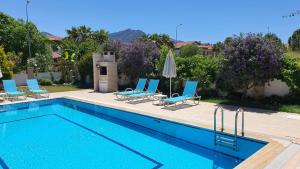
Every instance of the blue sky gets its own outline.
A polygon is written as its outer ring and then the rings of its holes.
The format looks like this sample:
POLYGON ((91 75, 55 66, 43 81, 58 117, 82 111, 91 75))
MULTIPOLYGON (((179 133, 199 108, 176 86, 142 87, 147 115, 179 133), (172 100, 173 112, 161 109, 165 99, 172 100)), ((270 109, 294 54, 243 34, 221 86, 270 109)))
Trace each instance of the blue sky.
MULTIPOLYGON (((118 0, 36 0, 31 0, 29 8, 30 18, 38 27, 40 31, 45 31, 60 36, 65 36, 65 30, 73 26, 86 25, 95 29, 103 28, 111 32, 115 32, 129 28, 142 30, 147 33, 166 33, 175 39, 175 29, 176 25, 181 23, 184 25, 178 29, 178 39, 187 41, 192 40, 198 40, 212 43, 224 40, 224 38, 242 32, 259 32, 266 33, 268 25, 270 32, 276 33, 285 43, 295 29, 300 28, 300 15, 292 18, 284 19, 281 17, 300 8, 300 0, 200 0, 118 0)), ((26 0, 0 0, 0 11, 10 15, 16 18, 21 18, 25 19, 25 6, 26 0)))

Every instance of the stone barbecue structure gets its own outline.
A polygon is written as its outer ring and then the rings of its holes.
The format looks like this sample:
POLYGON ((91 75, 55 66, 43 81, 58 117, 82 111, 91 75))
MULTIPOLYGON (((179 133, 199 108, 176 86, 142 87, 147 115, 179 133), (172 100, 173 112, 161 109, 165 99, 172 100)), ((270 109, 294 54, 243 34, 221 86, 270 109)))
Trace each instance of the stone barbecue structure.
POLYGON ((114 52, 108 51, 106 51, 102 53, 95 53, 93 56, 93 61, 94 87, 94 91, 99 92, 110 92, 117 91, 118 89, 118 80, 117 63, 116 61, 114 52))

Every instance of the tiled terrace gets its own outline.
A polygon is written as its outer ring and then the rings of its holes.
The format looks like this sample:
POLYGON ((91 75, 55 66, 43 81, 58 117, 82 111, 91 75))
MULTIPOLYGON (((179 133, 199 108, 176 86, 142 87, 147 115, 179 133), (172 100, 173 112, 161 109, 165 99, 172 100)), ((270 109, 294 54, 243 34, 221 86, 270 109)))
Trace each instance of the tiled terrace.
MULTIPOLYGON (((300 115, 281 112, 275 112, 267 110, 254 109, 250 108, 245 108, 245 130, 246 136, 259 138, 261 137, 270 139, 280 143, 286 149, 281 152, 289 154, 282 157, 278 156, 277 158, 277 162, 273 160, 273 164, 279 168, 300 168, 300 149, 291 153, 287 150, 288 147, 293 146, 299 147, 300 139, 300 115)), ((50 97, 52 98, 61 97, 71 97, 90 102, 104 104, 113 107, 125 109, 152 116, 197 126, 200 126, 208 128, 213 128, 213 117, 214 110, 218 105, 212 103, 202 102, 197 106, 191 105, 185 105, 174 110, 166 109, 162 106, 153 105, 151 101, 147 101, 134 104, 116 100, 112 93, 95 93, 91 90, 81 90, 69 92, 52 93, 50 97)), ((224 106, 225 113, 225 128, 228 132, 232 132, 234 125, 234 117, 237 107, 229 106, 224 106)), ((27 100, 33 100, 32 98, 27 100)))

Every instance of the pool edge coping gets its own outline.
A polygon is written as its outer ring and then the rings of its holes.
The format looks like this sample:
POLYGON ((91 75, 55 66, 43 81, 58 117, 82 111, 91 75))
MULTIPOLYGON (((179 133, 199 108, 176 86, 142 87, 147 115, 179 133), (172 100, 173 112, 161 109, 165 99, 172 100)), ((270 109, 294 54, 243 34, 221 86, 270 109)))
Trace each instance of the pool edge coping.
MULTIPOLYGON (((263 168, 267 166, 272 160, 284 150, 285 146, 277 141, 274 140, 269 136, 259 133, 249 133, 251 134, 246 134, 247 137, 267 142, 269 143, 256 152, 251 156, 249 157, 237 166, 235 168, 239 169, 248 168, 263 168)), ((134 108, 130 108, 109 103, 101 101, 97 101, 78 97, 72 96, 65 96, 61 97, 56 97, 58 98, 62 98, 74 100, 92 104, 96 104, 95 105, 108 107, 125 111, 136 114, 148 116, 165 120, 195 127, 199 127, 208 129, 212 130, 214 129, 210 126, 206 124, 202 124, 201 122, 193 122, 176 118, 172 118, 168 116, 164 116, 163 114, 153 114, 150 112, 139 110, 134 108)), ((234 133, 234 131, 229 129, 225 131, 228 133, 234 133)))

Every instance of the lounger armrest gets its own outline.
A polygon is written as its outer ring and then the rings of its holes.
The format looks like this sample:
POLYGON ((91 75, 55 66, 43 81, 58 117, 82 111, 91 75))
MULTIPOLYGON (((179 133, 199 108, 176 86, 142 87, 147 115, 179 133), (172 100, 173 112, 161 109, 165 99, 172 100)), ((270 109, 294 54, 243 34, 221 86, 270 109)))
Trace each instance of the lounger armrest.
POLYGON ((49 91, 44 87, 40 87, 41 89, 42 90, 49 91))
POLYGON ((194 99, 194 104, 197 105, 200 103, 201 97, 200 95, 199 97, 197 93, 196 93, 193 99, 194 99))
POLYGON ((163 93, 161 92, 160 92, 157 88, 156 93, 161 94, 163 93))
POLYGON ((199 96, 196 92, 194 98, 197 99, 201 100, 201 96, 199 96))
POLYGON ((125 89, 126 93, 128 91, 133 91, 133 89, 131 88, 127 88, 125 89))
POLYGON ((180 96, 179 93, 174 93, 174 95, 173 93, 171 97, 175 97, 173 96, 178 97, 180 96))

